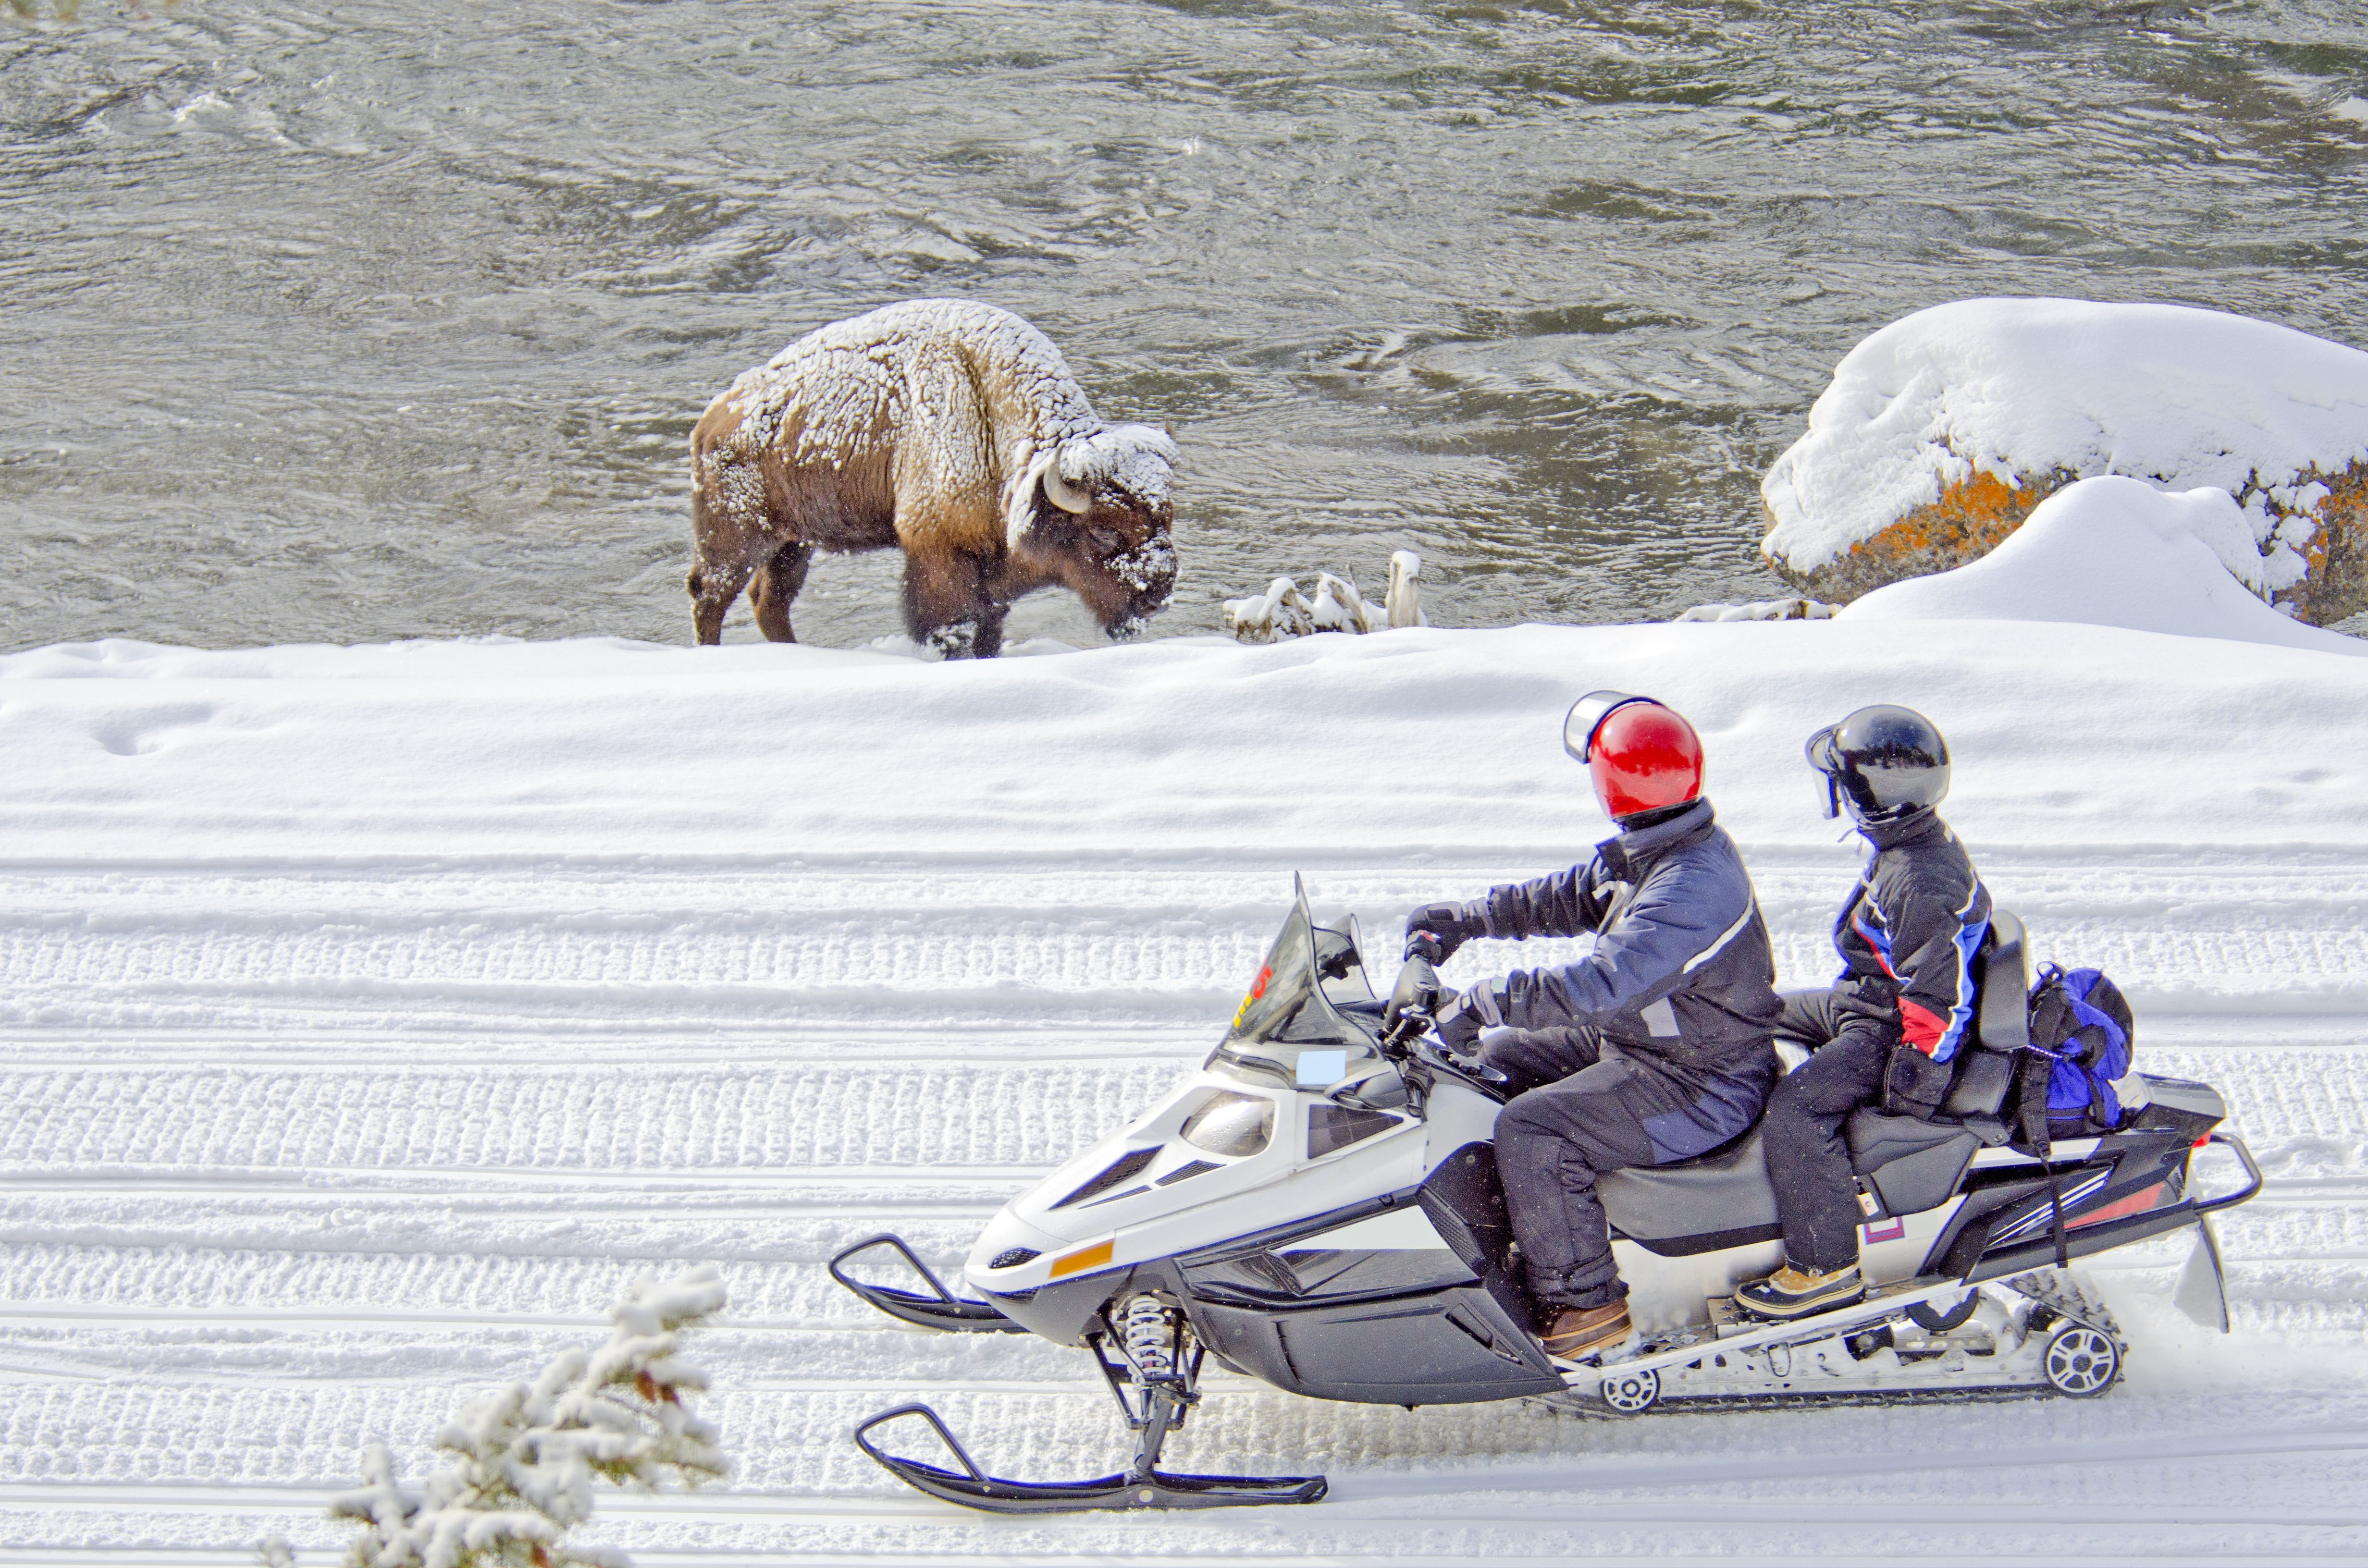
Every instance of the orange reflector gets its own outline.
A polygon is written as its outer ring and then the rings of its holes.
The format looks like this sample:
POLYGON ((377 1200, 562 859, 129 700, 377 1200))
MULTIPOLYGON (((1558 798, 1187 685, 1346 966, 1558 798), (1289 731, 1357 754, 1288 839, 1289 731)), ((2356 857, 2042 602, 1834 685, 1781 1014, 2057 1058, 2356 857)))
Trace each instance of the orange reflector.
POLYGON ((2208 1134, 2196 1139, 2192 1145, 2192 1149, 2201 1149, 2206 1147, 2210 1142, 2210 1138, 2208 1134))
POLYGON ((2164 1184, 2157 1184, 2127 1196, 2096 1210, 2067 1221, 2066 1229, 2077 1229, 2146 1211, 2157 1206, 2157 1201, 2164 1189, 2164 1184))
POLYGON ((1110 1263, 1114 1256, 1114 1237, 1091 1246, 1064 1256, 1055 1260, 1051 1267, 1050 1278, 1057 1279, 1072 1274, 1081 1273, 1110 1263))

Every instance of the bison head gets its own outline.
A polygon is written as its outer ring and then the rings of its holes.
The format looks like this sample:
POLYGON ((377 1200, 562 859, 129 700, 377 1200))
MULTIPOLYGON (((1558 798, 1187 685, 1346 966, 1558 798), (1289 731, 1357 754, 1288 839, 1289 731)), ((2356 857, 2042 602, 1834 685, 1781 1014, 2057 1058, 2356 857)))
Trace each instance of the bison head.
POLYGON ((1031 464, 1012 508, 1010 545, 1048 575, 1075 590, 1109 635, 1120 639, 1140 631, 1144 620, 1167 606, 1177 570, 1172 540, 1172 465, 1178 449, 1163 431, 1146 426, 1112 427, 1040 454, 1031 464))

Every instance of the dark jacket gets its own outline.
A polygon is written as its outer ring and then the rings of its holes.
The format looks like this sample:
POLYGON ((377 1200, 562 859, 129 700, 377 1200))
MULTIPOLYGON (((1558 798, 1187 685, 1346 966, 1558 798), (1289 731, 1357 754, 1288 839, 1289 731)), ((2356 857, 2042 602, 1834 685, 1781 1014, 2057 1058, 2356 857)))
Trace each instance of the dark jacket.
POLYGON ((1770 1052, 1773 1026, 1780 1015, 1770 937, 1740 854, 1704 800, 1671 820, 1605 841, 1587 865, 1528 882, 1498 886, 1473 908, 1492 938, 1597 934, 1593 952, 1568 966, 1510 973, 1502 983, 1504 1022, 1515 1028, 1590 1027, 1625 1051, 1674 1068, 1684 1079, 1757 1064, 1770 1052))
POLYGON ((1841 1028, 1874 1030, 1892 1050, 1887 1083, 1897 1108, 1928 1113, 1946 1097, 1957 1053, 1974 1028, 1973 960, 1988 930, 1992 904, 1964 846, 1934 811, 1925 810, 1900 823, 1863 829, 1876 851, 1835 922, 1835 944, 1846 966, 1835 988, 1841 1028))

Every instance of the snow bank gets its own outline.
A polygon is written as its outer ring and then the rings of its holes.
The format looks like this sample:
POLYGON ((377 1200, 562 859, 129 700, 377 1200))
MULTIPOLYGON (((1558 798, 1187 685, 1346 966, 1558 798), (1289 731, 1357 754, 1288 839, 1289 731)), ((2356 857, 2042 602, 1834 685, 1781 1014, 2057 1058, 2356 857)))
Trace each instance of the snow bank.
POLYGON ((1761 488, 1773 525, 1762 549, 1780 570, 1816 592, 1853 591, 1982 553, 2043 494, 2066 479, 2116 473, 2152 480, 2171 490, 2220 487, 2245 506, 2252 527, 2245 544, 2230 541, 2222 557, 2237 578, 2295 599, 2321 624, 2358 610, 2356 583, 2341 586, 2347 608, 2311 604, 2305 579, 2314 573, 2352 576, 2350 506, 2328 512, 2329 490, 2368 479, 2350 466, 2368 453, 2368 353, 2266 323, 2183 306, 2099 303, 2056 299, 1982 299, 1928 308, 1875 333, 1850 352, 1810 412, 1808 431, 1770 468, 1761 488))
POLYGON ((2368 642, 2299 623, 2258 598, 2225 569, 2225 558, 2250 544, 2246 517, 2227 492, 2208 486, 2169 495, 2132 479, 2107 476, 2077 482, 2041 503, 2019 529, 1987 555, 1956 570, 1902 581, 1872 592, 1839 612, 1852 621, 1935 619, 2068 621, 2319 650, 2351 656, 2368 655, 2368 642))
POLYGON ((1816 814, 1798 752, 1803 735, 1865 702, 1906 701, 1933 715, 1962 760, 1952 819, 1985 847, 2368 843, 2368 661, 2317 650, 2065 623, 1924 620, 1911 636, 1871 615, 1837 620, 1395 632, 1247 647, 1215 636, 1090 650, 1053 658, 930 665, 884 654, 781 645, 667 649, 609 641, 199 652, 110 643, 0 656, 0 842, 9 861, 689 855, 822 863, 883 853, 1077 858, 1271 856, 1281 863, 1405 861, 1435 852, 1546 863, 1583 848, 1606 828, 1558 739, 1564 706, 1596 687, 1653 692, 1687 711, 1709 742, 1712 795, 1748 845, 1831 849, 1835 830, 1816 814))

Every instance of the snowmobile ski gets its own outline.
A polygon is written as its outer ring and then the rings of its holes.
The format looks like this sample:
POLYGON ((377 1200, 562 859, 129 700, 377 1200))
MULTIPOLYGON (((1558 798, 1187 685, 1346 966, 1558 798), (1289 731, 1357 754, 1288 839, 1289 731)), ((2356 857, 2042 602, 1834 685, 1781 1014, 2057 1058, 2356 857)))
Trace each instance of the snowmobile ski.
POLYGON ((831 1277, 852 1293, 886 1314, 916 1326, 951 1332, 986 1333, 1023 1333, 1029 1331, 987 1303, 956 1298, 899 1236, 886 1233, 852 1244, 833 1256, 826 1267, 831 1277), (906 1290, 851 1278, 842 1267, 860 1255, 883 1246, 894 1249, 935 1294, 927 1296, 906 1290))
POLYGON ((1324 1477, 1258 1478, 1168 1473, 1153 1469, 1136 1469, 1079 1483, 1034 1483, 996 1479, 983 1471, 930 1406, 914 1403, 872 1415, 855 1428, 855 1441, 866 1454, 905 1483, 940 1500, 996 1513, 1017 1514, 1083 1511, 1158 1510, 1315 1502, 1324 1496, 1328 1483, 1324 1477), (907 1416, 926 1421, 962 1469, 957 1471, 885 1452, 869 1437, 873 1429, 907 1416))

